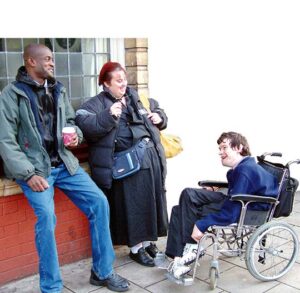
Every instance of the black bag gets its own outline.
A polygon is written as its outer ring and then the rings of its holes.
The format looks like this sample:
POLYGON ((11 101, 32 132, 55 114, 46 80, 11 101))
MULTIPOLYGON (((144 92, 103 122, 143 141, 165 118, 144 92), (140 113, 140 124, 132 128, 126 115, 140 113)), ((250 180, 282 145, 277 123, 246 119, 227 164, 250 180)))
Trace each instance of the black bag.
POLYGON ((145 138, 132 147, 124 151, 114 153, 113 162, 112 175, 113 179, 121 179, 131 175, 139 171, 141 167, 147 143, 149 142, 149 139, 145 138))
POLYGON ((276 207, 273 217, 277 218, 280 217, 285 217, 289 216, 293 209, 294 197, 299 184, 298 180, 289 176, 289 173, 288 175, 284 180, 283 186, 278 199, 279 203, 276 207))
POLYGON ((285 217, 289 216, 291 214, 293 207, 294 197, 298 187, 299 183, 295 178, 290 177, 290 171, 287 166, 285 166, 279 163, 275 163, 271 162, 265 160, 260 157, 257 157, 260 165, 270 173, 276 177, 279 183, 282 179, 282 187, 278 199, 279 203, 276 207, 273 216, 274 218, 285 217), (285 171, 284 179, 281 177, 285 171))

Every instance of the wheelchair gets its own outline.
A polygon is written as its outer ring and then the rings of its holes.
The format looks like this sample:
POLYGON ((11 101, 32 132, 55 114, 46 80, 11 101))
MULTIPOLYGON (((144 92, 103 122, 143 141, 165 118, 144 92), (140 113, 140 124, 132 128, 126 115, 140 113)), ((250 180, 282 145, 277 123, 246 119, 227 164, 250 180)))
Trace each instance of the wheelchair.
MULTIPOLYGON (((265 156, 274 156, 281 157, 282 153, 265 153, 258 157, 258 164, 276 177, 279 183, 279 189, 277 197, 272 197, 240 194, 231 196, 231 200, 241 202, 241 211, 239 222, 228 226, 212 226, 204 235, 199 242, 196 259, 193 264, 191 272, 177 279, 169 272, 166 275, 168 279, 182 285, 192 285, 195 278, 197 270, 201 265, 201 259, 209 247, 212 247, 212 257, 209 270, 210 287, 212 290, 216 288, 217 280, 220 276, 218 259, 220 254, 226 257, 239 257, 245 260, 246 266, 250 274, 255 278, 261 281, 270 281, 275 280, 283 276, 291 269, 297 258, 299 250, 299 241, 297 235, 292 226, 282 221, 270 221, 274 218, 285 217, 291 213, 292 209, 294 196, 298 186, 298 181, 290 176, 290 165, 295 163, 299 165, 300 159, 291 161, 284 165, 267 161, 265 156), (269 204, 269 208, 265 211, 260 211, 248 209, 249 204, 254 202, 265 203, 269 204)), ((227 182, 211 181, 200 181, 198 184, 202 187, 212 187, 227 188, 227 182)))

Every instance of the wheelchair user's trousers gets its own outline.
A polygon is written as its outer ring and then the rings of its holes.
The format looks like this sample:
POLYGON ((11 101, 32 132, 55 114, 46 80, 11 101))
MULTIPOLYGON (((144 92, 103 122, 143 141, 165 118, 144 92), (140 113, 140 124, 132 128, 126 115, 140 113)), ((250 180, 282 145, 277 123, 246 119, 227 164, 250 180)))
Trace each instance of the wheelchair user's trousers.
POLYGON ((191 236, 195 222, 210 213, 220 211, 226 196, 223 192, 215 192, 204 189, 196 188, 185 188, 180 195, 179 205, 173 206, 169 226, 166 253, 169 257, 182 256, 183 250, 186 243, 195 243, 191 236))

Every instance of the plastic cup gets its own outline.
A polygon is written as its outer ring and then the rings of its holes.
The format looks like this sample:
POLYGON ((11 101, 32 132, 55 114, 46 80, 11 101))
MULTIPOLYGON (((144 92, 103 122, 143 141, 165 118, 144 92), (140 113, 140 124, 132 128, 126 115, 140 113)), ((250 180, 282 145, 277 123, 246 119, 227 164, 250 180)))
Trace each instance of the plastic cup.
POLYGON ((69 145, 73 138, 76 132, 76 131, 74 127, 65 127, 62 129, 63 141, 64 145, 69 145))

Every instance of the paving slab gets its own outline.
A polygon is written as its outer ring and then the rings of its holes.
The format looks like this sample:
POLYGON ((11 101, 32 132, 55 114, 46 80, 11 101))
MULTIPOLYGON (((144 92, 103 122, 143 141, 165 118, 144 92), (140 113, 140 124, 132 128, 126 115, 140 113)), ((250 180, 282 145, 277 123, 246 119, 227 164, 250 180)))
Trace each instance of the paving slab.
POLYGON ((230 269, 223 272, 218 280, 217 287, 224 290, 228 292, 237 293, 252 293, 265 292, 270 289, 279 284, 277 281, 267 282, 263 282, 259 281, 252 277, 252 275, 245 269, 239 267, 235 267, 230 269))

